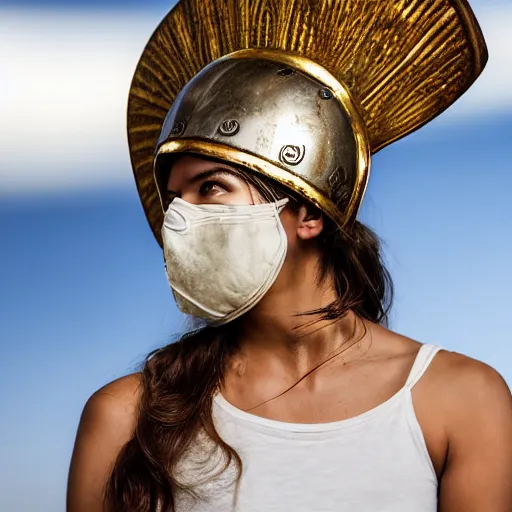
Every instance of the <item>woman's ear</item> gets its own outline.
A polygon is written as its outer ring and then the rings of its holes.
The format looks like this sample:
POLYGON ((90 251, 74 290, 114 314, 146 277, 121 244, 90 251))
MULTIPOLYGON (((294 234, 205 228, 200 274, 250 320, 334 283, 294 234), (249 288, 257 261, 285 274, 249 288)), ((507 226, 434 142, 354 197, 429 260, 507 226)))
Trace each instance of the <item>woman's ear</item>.
POLYGON ((298 216, 297 231, 298 237, 303 240, 308 240, 317 237, 322 232, 324 223, 323 222, 323 214, 319 209, 302 205, 299 208, 298 216))

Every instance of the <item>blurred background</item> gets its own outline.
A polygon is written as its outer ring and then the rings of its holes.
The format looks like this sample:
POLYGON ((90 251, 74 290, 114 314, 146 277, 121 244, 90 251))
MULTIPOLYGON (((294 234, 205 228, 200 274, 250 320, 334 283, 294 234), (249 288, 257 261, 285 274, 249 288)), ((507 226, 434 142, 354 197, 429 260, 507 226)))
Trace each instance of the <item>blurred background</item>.
MULTIPOLYGON (((174 2, 167 0, 131 0, 43 1, 0 1, 0 344, 0 412, 0 511, 64 511, 67 470, 80 413, 90 394, 109 381, 135 370, 145 355, 183 329, 185 319, 177 312, 165 277, 161 251, 150 233, 133 183, 125 133, 125 110, 130 79, 146 40, 174 2)), ((392 329, 412 337, 470 355, 495 367, 512 384, 511 312, 512 130, 512 4, 507 0, 472 0, 472 4, 486 36, 491 58, 482 78, 455 106, 423 129, 379 153, 374 159, 372 180, 360 218, 372 226, 386 242, 386 258, 396 284, 396 299, 392 315, 392 329)))

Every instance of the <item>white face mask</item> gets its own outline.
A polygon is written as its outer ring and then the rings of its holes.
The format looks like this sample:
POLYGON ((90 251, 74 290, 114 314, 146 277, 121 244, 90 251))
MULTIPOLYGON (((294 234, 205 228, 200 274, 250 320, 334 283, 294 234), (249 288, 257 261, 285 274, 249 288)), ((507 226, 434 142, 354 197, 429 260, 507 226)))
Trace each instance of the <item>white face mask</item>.
POLYGON ((163 245, 167 276, 179 308, 183 312, 197 317, 225 323, 234 319, 251 309, 263 296, 275 281, 283 264, 287 249, 287 238, 279 216, 288 199, 259 205, 232 206, 228 205, 194 205, 175 197, 166 212, 162 229, 163 245))

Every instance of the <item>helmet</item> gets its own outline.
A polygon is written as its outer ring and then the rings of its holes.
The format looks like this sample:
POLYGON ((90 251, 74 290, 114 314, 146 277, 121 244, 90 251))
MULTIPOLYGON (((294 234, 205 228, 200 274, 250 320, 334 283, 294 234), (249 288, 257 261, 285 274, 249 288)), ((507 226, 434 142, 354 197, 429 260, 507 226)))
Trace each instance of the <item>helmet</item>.
POLYGON ((162 156, 191 152, 237 164, 277 180, 309 200, 343 228, 357 216, 369 178, 370 155, 428 122, 447 108, 468 89, 482 71, 488 57, 483 36, 466 0, 419 0, 407 3, 396 0, 367 1, 363 0, 268 0, 262 3, 231 0, 180 0, 153 34, 140 59, 131 85, 128 109, 128 130, 131 158, 138 189, 148 220, 159 243, 163 214, 162 156))

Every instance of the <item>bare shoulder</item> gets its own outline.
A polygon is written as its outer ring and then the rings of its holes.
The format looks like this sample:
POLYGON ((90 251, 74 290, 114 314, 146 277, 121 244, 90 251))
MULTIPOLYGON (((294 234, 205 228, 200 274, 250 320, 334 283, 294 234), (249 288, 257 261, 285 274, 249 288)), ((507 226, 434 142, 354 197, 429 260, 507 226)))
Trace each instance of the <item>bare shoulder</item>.
POLYGON ((434 397, 437 404, 442 410, 447 422, 447 429, 458 433, 462 432, 462 426, 466 431, 484 423, 497 425, 506 423, 508 428, 512 427, 512 400, 510 390, 503 377, 492 367, 482 362, 461 354, 442 350, 438 353, 425 377, 425 389, 429 389, 431 397, 434 397))
MULTIPOLYGON (((482 362, 456 352, 440 350, 436 355, 425 374, 415 388, 426 399, 428 395, 437 402, 442 401, 454 405, 474 404, 480 401, 483 406, 489 397, 510 404, 510 391, 503 377, 492 367, 482 362)), ((376 334, 382 341, 379 345, 381 351, 376 353, 387 360, 391 358, 402 361, 408 372, 422 344, 414 340, 378 326, 373 328, 376 334)))
POLYGON ((126 426, 134 426, 141 395, 141 374, 135 373, 118 379, 104 386, 94 393, 88 400, 84 408, 82 419, 87 418, 93 419, 99 421, 110 421, 115 420, 119 427, 119 422, 126 426))
POLYGON ((127 442, 134 430, 136 424, 141 394, 141 379, 140 374, 131 374, 111 382, 95 392, 87 401, 83 410, 78 431, 77 442, 81 436, 89 431, 106 436, 113 432, 118 439, 122 439, 127 442))
POLYGON ((506 382, 498 372, 487 364, 457 353, 442 351, 435 358, 425 376, 425 383, 430 383, 430 417, 424 422, 428 433, 433 421, 441 424, 447 444, 446 456, 440 484, 439 510, 462 510, 470 512, 483 510, 508 511, 512 503, 512 413, 512 397, 506 382))
POLYGON ((67 500, 67 512, 98 512, 103 510, 103 499, 105 486, 109 475, 121 450, 132 437, 136 425, 141 394, 141 374, 132 374, 112 382, 95 392, 88 400, 83 410, 75 442, 69 473, 67 500))
POLYGON ((433 383, 443 387, 445 396, 449 400, 455 399, 464 401, 468 400, 472 402, 484 402, 490 399, 495 399, 509 401, 511 396, 509 388, 503 377, 492 367, 482 362, 459 353, 442 350, 437 355, 433 362, 430 377, 433 383))

